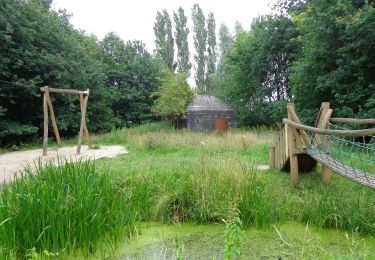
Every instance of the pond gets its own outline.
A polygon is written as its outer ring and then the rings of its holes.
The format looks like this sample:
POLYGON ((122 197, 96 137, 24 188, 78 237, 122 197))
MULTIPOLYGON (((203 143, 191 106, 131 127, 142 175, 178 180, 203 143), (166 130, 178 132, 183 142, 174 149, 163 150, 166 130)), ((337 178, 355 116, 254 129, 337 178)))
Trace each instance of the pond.
MULTIPOLYGON (((359 234, 335 230, 321 229, 297 223, 287 223, 276 225, 266 229, 258 229, 252 228, 243 230, 245 235, 241 245, 241 259, 290 259, 313 258, 368 258, 375 257, 374 253, 375 245, 375 238, 371 237, 359 236, 359 234)), ((223 259, 225 254, 224 250, 225 246, 225 224, 219 224, 199 225, 188 223, 176 224, 170 225, 150 222, 142 223, 137 235, 125 242, 123 246, 114 257, 117 259, 176 259, 181 256, 184 259, 223 259)))

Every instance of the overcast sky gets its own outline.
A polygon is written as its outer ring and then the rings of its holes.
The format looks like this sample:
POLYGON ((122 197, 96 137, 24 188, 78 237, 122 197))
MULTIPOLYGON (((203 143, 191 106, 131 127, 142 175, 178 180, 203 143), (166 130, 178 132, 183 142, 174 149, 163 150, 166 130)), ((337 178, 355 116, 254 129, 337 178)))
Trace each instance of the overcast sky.
MULTIPOLYGON (((188 18, 188 25, 191 32, 192 27, 191 18, 191 9, 197 1, 207 17, 209 10, 214 13, 218 30, 220 22, 224 22, 233 32, 235 20, 238 20, 246 30, 250 29, 251 20, 261 14, 266 14, 270 12, 269 0, 223 0, 219 1, 211 0, 148 0, 150 1, 142 0, 54 0, 54 9, 65 9, 74 16, 69 21, 77 28, 82 29, 89 33, 93 33, 102 39, 109 31, 115 31, 124 41, 133 40, 141 40, 146 43, 146 47, 151 52, 154 48, 154 39, 153 26, 155 19, 157 10, 167 9, 170 15, 173 16, 173 11, 177 10, 179 6, 183 7, 188 18)), ((189 42, 191 42, 192 36, 190 32, 190 38, 189 42)))

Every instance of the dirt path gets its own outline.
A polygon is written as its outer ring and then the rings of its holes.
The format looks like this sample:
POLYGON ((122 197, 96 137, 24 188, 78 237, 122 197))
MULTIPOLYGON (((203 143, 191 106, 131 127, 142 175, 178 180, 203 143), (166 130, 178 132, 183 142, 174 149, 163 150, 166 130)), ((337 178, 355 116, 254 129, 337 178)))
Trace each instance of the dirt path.
POLYGON ((90 149, 86 146, 81 146, 81 153, 78 157, 76 154, 76 146, 71 147, 55 148, 48 149, 48 156, 42 156, 42 149, 29 150, 29 151, 12 152, 0 155, 0 183, 11 180, 18 172, 28 165, 33 166, 34 162, 38 162, 40 160, 43 162, 57 162, 57 157, 74 160, 84 159, 82 160, 91 159, 96 159, 105 157, 110 158, 115 157, 121 154, 128 154, 127 150, 121 146, 100 146, 100 149, 90 149))

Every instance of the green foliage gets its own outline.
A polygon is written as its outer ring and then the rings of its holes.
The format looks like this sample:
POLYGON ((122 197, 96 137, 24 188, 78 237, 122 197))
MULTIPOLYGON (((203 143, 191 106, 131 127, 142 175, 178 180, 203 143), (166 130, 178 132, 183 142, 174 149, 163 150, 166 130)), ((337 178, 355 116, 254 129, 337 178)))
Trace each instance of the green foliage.
POLYGON ((161 79, 161 84, 157 90, 152 94, 157 98, 154 106, 152 110, 156 114, 160 116, 165 117, 172 119, 183 116, 185 114, 187 105, 191 102, 193 97, 193 93, 186 80, 186 75, 183 73, 178 73, 176 74, 168 70, 164 70, 163 75, 161 79))
POLYGON ((292 63, 298 56, 299 50, 299 46, 295 39, 298 35, 295 27, 289 19, 281 16, 263 16, 253 21, 252 27, 250 32, 242 32, 237 36, 232 48, 225 58, 224 68, 225 74, 224 79, 229 86, 224 89, 226 100, 234 106, 237 110, 240 124, 248 124, 252 125, 263 124, 271 125, 278 122, 280 118, 280 114, 273 112, 277 111, 278 104, 290 99, 290 91, 288 86, 289 70, 292 63))
POLYGON ((155 43, 156 47, 155 51, 156 55, 163 63, 166 67, 173 70, 175 66, 174 61, 174 40, 172 34, 172 23, 168 13, 165 9, 161 12, 157 12, 156 20, 154 24, 154 33, 156 38, 155 43))
POLYGON ((154 100, 151 95, 158 85, 158 81, 160 65, 146 50, 143 42, 135 41, 124 43, 123 40, 113 33, 109 33, 100 44, 103 55, 104 71, 107 78, 107 88, 111 90, 113 94, 111 107, 115 114, 116 118, 116 127, 131 126, 152 120, 151 108, 153 104, 154 100))
MULTIPOLYGON (((43 115, 40 87, 47 85, 56 88, 85 89, 90 87, 90 94, 87 115, 88 127, 91 132, 107 131, 117 126, 133 125, 146 121, 152 120, 151 107, 154 101, 150 96, 158 84, 157 80, 160 66, 157 60, 146 51, 143 43, 136 41, 125 43, 115 35, 110 33, 100 42, 95 38, 73 28, 65 11, 56 12, 49 9, 51 1, 38 0, 20 1, 5 0, 0 3, 0 101, 1 106, 0 119, 0 145, 12 145, 41 134, 43 115)), ((57 119, 58 128, 63 136, 71 136, 76 134, 80 125, 80 113, 79 100, 77 96, 58 94, 53 94, 51 97, 57 119)))
POLYGON ((73 163, 66 162, 64 165, 60 165, 56 168, 50 165, 44 168, 38 168, 36 175, 29 168, 24 172, 22 178, 3 186, 0 198, 0 244, 3 252, 7 253, 11 256, 23 257, 31 251, 38 254, 47 252, 49 256, 63 251, 70 252, 79 248, 86 254, 94 253, 102 246, 106 245, 108 249, 123 240, 124 236, 131 235, 138 220, 141 209, 139 202, 136 198, 139 194, 131 183, 125 183, 114 180, 110 173, 96 171, 93 161, 73 163))
POLYGON ((224 58, 231 48, 233 43, 233 38, 230 32, 228 27, 223 23, 221 23, 219 29, 219 53, 220 57, 219 61, 218 68, 217 67, 219 73, 222 74, 224 73, 223 68, 224 58))
MULTIPOLYGON (((1 144, 13 143, 37 134, 42 124, 42 105, 39 87, 46 85, 57 88, 68 88, 83 89, 90 88, 91 92, 88 107, 88 127, 93 131, 101 131, 110 129, 113 125, 113 113, 108 107, 111 102, 108 98, 109 94, 104 87, 104 75, 101 68, 100 57, 100 51, 98 47, 96 38, 87 36, 71 27, 68 21, 68 17, 65 12, 57 13, 48 9, 38 1, 14 1, 6 0, 0 2, 0 78, 2 87, 0 89, 0 104, 6 111, 1 123, 1 144)), ((57 118, 59 128, 63 135, 76 134, 80 120, 79 98, 66 95, 56 94, 51 96, 57 118)))
POLYGON ((195 81, 199 92, 204 94, 206 91, 205 70, 206 72, 206 59, 205 54, 206 50, 207 38, 206 23, 204 14, 198 3, 195 3, 192 10, 193 29, 194 35, 193 34, 194 41, 194 45, 196 53, 194 56, 194 59, 196 63, 195 81))
POLYGON ((374 5, 360 1, 326 1, 312 1, 306 11, 296 16, 294 20, 301 32, 300 40, 303 48, 302 56, 292 67, 291 81, 296 103, 306 122, 312 123, 321 102, 328 101, 337 109, 338 116, 361 117, 371 116, 375 108, 374 99, 374 47, 372 40, 375 34, 374 5))
POLYGON ((232 259, 236 259, 236 258, 241 256, 241 245, 244 239, 244 232, 245 231, 241 230, 242 226, 242 222, 239 216, 239 212, 237 208, 235 207, 230 210, 228 216, 228 220, 226 220, 225 237, 225 247, 224 252, 225 256, 224 259, 228 260, 232 259))
POLYGON ((209 92, 211 88, 210 75, 216 73, 217 58, 216 51, 217 46, 216 45, 216 24, 215 20, 214 15, 211 11, 208 15, 207 22, 207 58, 206 65, 207 63, 206 80, 206 86, 207 90, 205 91, 209 92))
POLYGON ((177 53, 177 68, 179 72, 184 72, 188 77, 190 74, 191 64, 189 60, 190 56, 189 51, 188 38, 189 30, 187 27, 187 17, 185 16, 184 9, 180 6, 177 13, 174 12, 175 34, 175 39, 177 47, 178 52, 177 53))

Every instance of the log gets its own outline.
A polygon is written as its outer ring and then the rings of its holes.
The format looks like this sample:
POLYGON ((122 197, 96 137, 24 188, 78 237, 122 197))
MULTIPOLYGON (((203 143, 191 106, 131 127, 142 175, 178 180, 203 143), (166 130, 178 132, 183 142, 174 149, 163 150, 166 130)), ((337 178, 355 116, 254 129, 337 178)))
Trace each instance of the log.
POLYGON ((330 122, 335 123, 342 123, 359 124, 375 124, 375 119, 364 119, 346 118, 330 118, 330 122))
MULTIPOLYGON (((301 122, 299 118, 295 112, 294 106, 290 106, 288 103, 288 113, 290 113, 290 116, 292 120, 296 122, 301 124, 301 122)), ((305 131, 300 131, 302 137, 304 141, 307 146, 311 143, 310 137, 307 135, 305 131)))
MULTIPOLYGON (((87 126, 86 117, 85 119, 84 126, 83 131, 84 129, 84 134, 85 136, 89 147, 91 147, 91 139, 87 126)), ((80 94, 80 104, 81 114, 83 110, 84 96, 83 94, 80 94)))
POLYGON ((88 98, 89 94, 89 88, 87 91, 88 94, 86 95, 85 95, 82 108, 81 122, 79 135, 78 139, 77 150, 77 155, 79 155, 81 151, 82 138, 84 126, 85 124, 86 113, 87 107, 88 98))
MULTIPOLYGON (((292 152, 297 148, 296 145, 296 136, 294 135, 292 126, 288 125, 288 134, 289 158, 290 164, 291 180, 292 186, 296 187, 298 185, 299 179, 298 159, 297 155, 292 152)), ((288 104, 288 118, 292 120, 292 116, 290 112, 290 111, 294 109, 294 104, 289 103, 291 104, 288 104)))
MULTIPOLYGON (((60 89, 52 88, 48 88, 49 92, 57 93, 72 94, 80 94, 87 95, 89 94, 88 90, 84 91, 77 90, 71 89, 60 89)), ((45 93, 46 89, 45 87, 41 87, 40 89, 43 93, 44 91, 45 93)))
POLYGON ((47 156, 48 142, 48 113, 47 98, 45 93, 43 96, 43 103, 44 119, 44 123, 43 140, 43 156, 47 156))
POLYGON ((47 87, 45 87, 46 91, 45 90, 45 95, 47 99, 47 103, 50 113, 51 120, 55 135, 58 144, 61 148, 62 144, 60 136, 57 125, 56 121, 53 107, 52 103, 50 99, 49 92, 49 88, 47 87))
POLYGON ((364 129, 358 130, 338 130, 322 129, 305 125, 298 123, 286 118, 284 118, 283 121, 284 124, 288 124, 290 126, 301 130, 310 131, 314 133, 325 135, 346 136, 356 137, 370 135, 374 135, 375 133, 375 128, 364 129))

